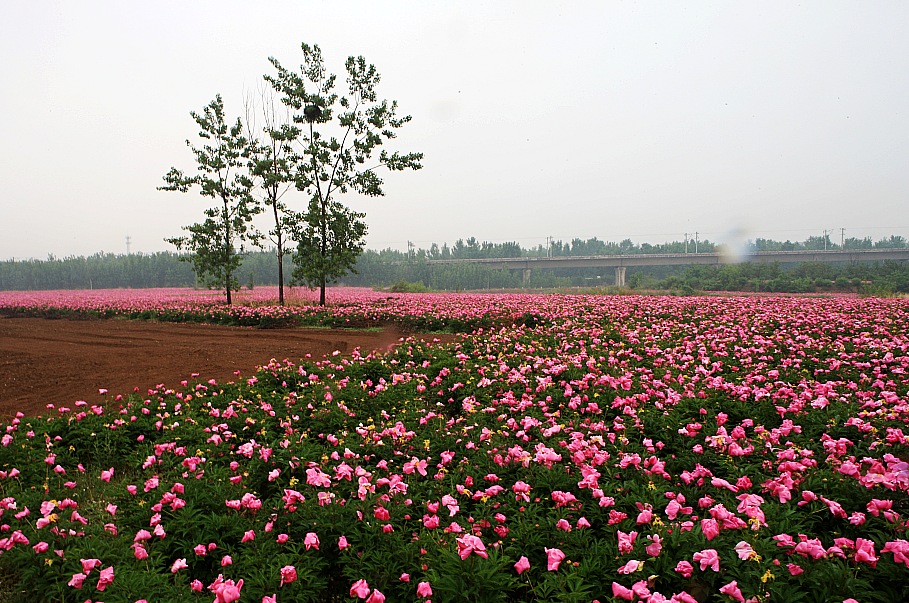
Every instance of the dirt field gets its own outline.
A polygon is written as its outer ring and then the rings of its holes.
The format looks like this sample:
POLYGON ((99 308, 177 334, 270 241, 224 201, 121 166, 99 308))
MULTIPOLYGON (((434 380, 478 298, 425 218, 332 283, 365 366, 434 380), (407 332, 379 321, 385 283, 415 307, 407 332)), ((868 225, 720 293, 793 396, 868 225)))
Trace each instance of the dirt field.
MULTIPOLYGON (((136 387, 141 393, 160 384, 175 388, 193 373, 200 373, 200 379, 235 380, 234 370, 247 377, 272 359, 297 361, 308 353, 317 358, 336 351, 347 354, 359 347, 364 354, 372 350, 389 350, 403 334, 389 327, 379 331, 292 329, 261 330, 236 327, 115 320, 70 321, 27 318, 0 318, 0 421, 9 419, 18 411, 31 415, 44 414, 49 403, 71 407, 76 400, 92 402, 105 400, 98 390, 102 388, 109 390, 109 396, 132 393, 136 387)), ((434 337, 451 341, 453 336, 415 335, 430 342, 434 337)))

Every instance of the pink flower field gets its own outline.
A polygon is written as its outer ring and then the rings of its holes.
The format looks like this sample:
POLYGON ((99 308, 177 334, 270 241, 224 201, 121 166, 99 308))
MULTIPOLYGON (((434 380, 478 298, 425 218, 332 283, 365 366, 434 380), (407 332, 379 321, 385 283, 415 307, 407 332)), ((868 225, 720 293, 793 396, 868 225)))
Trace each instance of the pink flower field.
POLYGON ((336 288, 327 309, 303 303, 303 293, 286 309, 270 305, 274 291, 257 290, 242 295, 243 305, 226 308, 210 293, 191 290, 0 293, 0 311, 6 315, 93 316, 256 324, 362 326, 376 322, 465 333, 458 343, 443 345, 406 340, 393 351, 277 361, 232 383, 204 381, 126 398, 106 396, 49 410, 43 419, 20 416, 0 429, 0 599, 27 601, 171 601, 240 602, 343 601, 750 601, 895 602, 909 600, 909 440, 909 302, 875 299, 624 297, 533 295, 392 294, 336 288))

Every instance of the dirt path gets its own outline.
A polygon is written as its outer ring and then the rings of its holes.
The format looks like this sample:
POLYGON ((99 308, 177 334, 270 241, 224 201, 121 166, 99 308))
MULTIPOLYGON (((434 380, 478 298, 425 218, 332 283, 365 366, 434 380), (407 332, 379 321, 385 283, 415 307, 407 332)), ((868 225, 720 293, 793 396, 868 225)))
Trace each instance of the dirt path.
MULTIPOLYGON (((308 353, 317 358, 336 351, 347 354, 359 346, 365 355, 370 350, 389 350, 403 334, 390 328, 379 331, 356 331, 325 329, 285 329, 263 330, 237 327, 116 320, 69 321, 28 318, 0 318, 0 421, 10 419, 18 410, 30 416, 43 413, 48 403, 70 406, 77 400, 92 402, 102 399, 97 390, 104 387, 111 394, 130 394, 137 388, 141 393, 160 384, 175 388, 193 373, 199 373, 201 379, 234 380, 236 370, 243 376, 252 375, 257 367, 267 363, 272 359, 297 361, 308 353)), ((453 336, 417 335, 429 341, 437 337, 451 341, 453 336)))

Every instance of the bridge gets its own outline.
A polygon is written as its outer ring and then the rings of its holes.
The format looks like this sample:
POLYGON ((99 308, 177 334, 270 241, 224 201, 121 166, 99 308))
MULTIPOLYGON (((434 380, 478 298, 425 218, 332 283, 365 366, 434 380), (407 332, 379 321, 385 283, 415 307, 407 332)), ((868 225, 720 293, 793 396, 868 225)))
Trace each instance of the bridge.
POLYGON ((717 265, 748 262, 757 263, 778 263, 835 262, 841 263, 893 261, 909 260, 909 248, 888 249, 852 249, 781 251, 757 251, 736 255, 723 252, 697 253, 645 254, 594 256, 570 256, 427 260, 427 265, 437 265, 461 263, 483 264, 495 268, 522 271, 524 285, 528 284, 532 270, 539 269, 602 267, 613 267, 615 271, 615 286, 624 286, 627 267, 640 266, 717 265))

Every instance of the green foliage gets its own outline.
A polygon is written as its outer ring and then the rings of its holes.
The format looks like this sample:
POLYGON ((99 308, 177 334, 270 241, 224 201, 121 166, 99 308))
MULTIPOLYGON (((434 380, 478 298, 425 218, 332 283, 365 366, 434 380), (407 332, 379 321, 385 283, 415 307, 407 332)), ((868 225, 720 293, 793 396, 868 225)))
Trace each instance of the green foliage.
MULTIPOLYGON (((314 199, 295 232, 295 238, 298 242, 296 252, 293 258, 294 265, 293 280, 311 287, 321 287, 324 294, 324 287, 353 270, 356 264, 356 259, 365 247, 366 224, 362 219, 365 214, 355 212, 337 202, 329 202, 323 212, 320 204, 314 199)), ((324 306, 324 298, 320 301, 324 306)))
POLYGON ((184 227, 191 235, 165 239, 181 250, 187 250, 191 254, 184 257, 191 262, 198 277, 204 285, 224 289, 227 303, 232 303, 231 292, 240 288, 236 274, 241 263, 246 241, 258 246, 261 236, 250 224, 254 215, 262 211, 250 194, 254 184, 248 173, 250 150, 249 141, 243 134, 242 122, 238 119, 232 127, 226 120, 223 101, 219 95, 203 109, 202 114, 190 112, 200 129, 198 136, 203 142, 198 148, 186 140, 196 159, 198 174, 188 177, 174 167, 163 177, 167 184, 158 189, 185 193, 197 185, 202 196, 212 198, 218 205, 205 209, 205 221, 184 227))
POLYGON ((345 601, 351 585, 362 579, 391 600, 415 601, 418 582, 430 582, 434 601, 610 601, 611 583, 643 585, 668 595, 684 589, 700 600, 726 600, 717 590, 735 579, 747 598, 771 593, 772 600, 842 601, 845 592, 864 601, 902 601, 909 595, 903 564, 882 546, 906 535, 905 436, 906 358, 892 353, 905 338, 905 304, 860 300, 822 312, 829 323, 810 320, 827 302, 754 301, 748 314, 736 312, 741 300, 564 300, 570 314, 552 308, 558 297, 522 307, 515 325, 474 333, 446 347, 409 340, 389 352, 269 364, 254 377, 222 385, 209 381, 104 402, 104 410, 80 405, 51 418, 19 418, 2 430, 0 504, 6 529, 0 536, 0 576, 33 596, 18 600, 212 601, 211 591, 191 592, 193 579, 205 588, 220 576, 245 580, 241 600, 345 601), (872 540, 879 559, 861 562, 852 546, 815 557, 778 544, 777 534, 818 538, 828 547, 839 537, 872 540), (92 557, 116 569, 116 579, 103 594, 96 593, 97 569, 81 589, 66 585, 92 557), (682 578, 675 564, 709 547, 721 555, 720 571, 698 569, 692 578, 682 578), (788 503, 770 494, 771 481, 788 479, 795 458, 801 466, 788 503), (848 459, 863 464, 887 463, 887 475, 867 469, 861 481, 837 469, 848 459), (702 518, 721 512, 743 523, 726 526, 708 541, 702 518), (847 513, 869 511, 860 524, 834 514, 820 497, 840 503, 847 513), (895 520, 870 512, 869 503, 879 497, 891 502, 895 520), (763 521, 739 506, 748 495, 759 496, 763 521), (298 579, 284 583, 280 569, 293 565, 298 579), (743 559, 736 550, 744 541, 757 555, 743 559), (622 552, 620 531, 638 537, 622 552), (561 551, 563 561, 551 566, 547 549, 561 551), (692 508, 669 512, 670 499, 692 508), (787 567, 791 562, 805 572, 795 577, 787 567), (619 570, 632 559, 644 567, 619 570), (526 570, 514 566, 522 556, 529 560, 526 570), (646 551, 659 536, 661 551, 646 551), (646 505, 652 517, 636 518, 646 505), (595 468, 594 482, 580 483, 595 468), (149 558, 136 556, 137 542, 149 558), (830 374, 831 360, 843 365, 830 374))
POLYGON ((400 293, 425 293, 430 290, 424 285, 422 281, 418 282, 409 282, 402 279, 393 284, 388 290, 391 292, 400 293))

